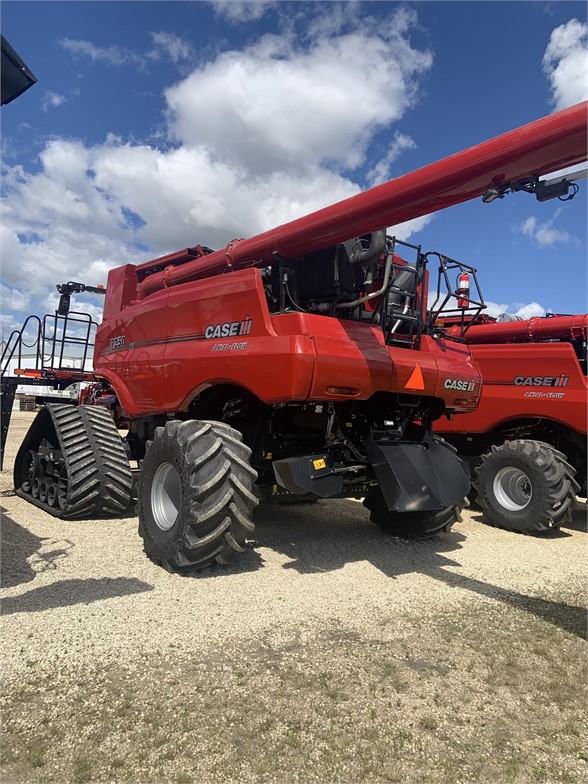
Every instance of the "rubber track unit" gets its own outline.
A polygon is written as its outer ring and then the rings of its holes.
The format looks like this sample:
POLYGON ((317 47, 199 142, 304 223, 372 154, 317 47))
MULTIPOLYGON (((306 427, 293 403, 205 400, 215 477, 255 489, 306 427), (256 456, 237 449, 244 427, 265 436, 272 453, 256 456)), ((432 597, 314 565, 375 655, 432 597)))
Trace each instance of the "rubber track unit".
POLYGON ((547 533, 555 530, 572 519, 572 511, 576 505, 575 497, 580 488, 575 478, 576 471, 567 461, 566 456, 549 444, 540 441, 520 439, 506 442, 498 446, 492 446, 490 452, 486 453, 477 469, 473 484, 477 493, 477 502, 482 509, 486 521, 498 527, 527 534, 547 533), (520 512, 510 512, 500 505, 493 491, 493 480, 500 468, 512 466, 530 475, 533 491, 528 507, 520 512))
POLYGON ((253 489, 258 474, 250 465, 251 450, 242 442, 242 434, 225 423, 201 420, 180 421, 176 420, 156 429, 141 466, 138 496, 139 532, 143 539, 146 552, 152 560, 170 571, 182 571, 230 561, 235 554, 245 550, 245 539, 254 531, 253 511, 259 502, 253 489), (178 481, 178 488, 174 506, 163 526, 158 510, 166 492, 157 482, 157 473, 162 467, 171 466, 178 481))
POLYGON ((123 443, 110 413, 105 409, 95 406, 80 406, 48 404, 39 412, 21 446, 15 462, 15 487, 17 494, 55 517, 70 519, 122 515, 129 505, 133 484, 133 476, 123 443), (36 451, 44 438, 61 450, 64 463, 61 473, 63 486, 61 494, 62 506, 52 506, 33 497, 19 486, 21 477, 20 464, 28 450, 36 451))

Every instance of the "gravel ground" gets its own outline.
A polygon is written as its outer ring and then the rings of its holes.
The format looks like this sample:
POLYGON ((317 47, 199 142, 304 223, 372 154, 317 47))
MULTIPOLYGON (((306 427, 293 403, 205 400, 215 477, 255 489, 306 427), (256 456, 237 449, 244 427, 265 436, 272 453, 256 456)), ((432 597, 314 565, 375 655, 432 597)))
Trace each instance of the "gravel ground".
POLYGON ((230 567, 182 576, 165 572, 144 555, 135 517, 94 521, 59 522, 11 493, 11 459, 34 415, 14 413, 5 469, 1 474, 2 562, 3 782, 204 782, 509 781, 584 782, 587 777, 585 689, 586 505, 581 499, 572 525, 550 539, 519 536, 483 525, 478 511, 468 511, 450 534, 415 544, 383 536, 370 522, 362 504, 345 500, 259 509, 255 538, 241 558, 230 567))

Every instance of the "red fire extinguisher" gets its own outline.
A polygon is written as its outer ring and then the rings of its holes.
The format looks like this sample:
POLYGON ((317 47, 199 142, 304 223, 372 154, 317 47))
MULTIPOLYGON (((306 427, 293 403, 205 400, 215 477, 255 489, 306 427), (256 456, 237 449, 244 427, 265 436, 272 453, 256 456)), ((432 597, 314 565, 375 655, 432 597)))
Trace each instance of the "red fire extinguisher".
POLYGON ((456 291, 457 303, 457 307, 463 309, 467 309, 469 306, 470 276, 466 271, 459 274, 457 281, 456 291))

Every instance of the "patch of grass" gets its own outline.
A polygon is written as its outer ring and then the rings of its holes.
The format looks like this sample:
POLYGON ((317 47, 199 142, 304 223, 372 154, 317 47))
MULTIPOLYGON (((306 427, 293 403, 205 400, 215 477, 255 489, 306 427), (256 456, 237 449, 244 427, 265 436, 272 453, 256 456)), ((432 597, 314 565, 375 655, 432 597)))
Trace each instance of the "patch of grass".
POLYGON ((37 741, 33 741, 28 745, 26 753, 27 760, 31 767, 36 769, 45 766, 45 745, 37 741))
POLYGON ((398 693, 402 693, 406 691, 408 687, 408 682, 401 674, 400 670, 397 664, 388 660, 382 661, 382 672, 384 681, 388 684, 398 693))
POLYGON ((443 707, 446 703, 446 702, 440 692, 435 692, 432 700, 434 705, 438 707, 443 707))
POLYGON ((73 781, 77 784, 85 784, 91 780, 94 767, 94 761, 89 756, 82 754, 76 754, 72 760, 73 776, 73 781))
POLYGON ((439 724, 437 720, 433 717, 429 716, 422 716, 419 720, 419 726, 424 729, 431 730, 436 730, 439 724))
POLYGON ((532 770, 532 776, 534 780, 542 782, 547 780, 549 773, 546 766, 543 764, 536 767, 532 770))

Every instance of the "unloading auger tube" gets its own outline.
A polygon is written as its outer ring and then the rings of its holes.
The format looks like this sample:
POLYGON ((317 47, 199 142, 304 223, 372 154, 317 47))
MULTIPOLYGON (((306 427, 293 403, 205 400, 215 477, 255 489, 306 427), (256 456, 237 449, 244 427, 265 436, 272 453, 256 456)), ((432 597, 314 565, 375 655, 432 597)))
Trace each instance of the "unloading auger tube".
POLYGON ((493 189, 505 190, 507 186, 529 178, 536 178, 584 162, 587 158, 588 137, 587 130, 587 101, 540 119, 419 169, 330 206, 251 238, 234 240, 224 249, 203 255, 192 261, 187 261, 185 255, 181 256, 181 266, 174 267, 176 254, 171 254, 166 268, 150 274, 153 261, 137 266, 138 298, 142 299, 162 288, 248 266, 263 266, 274 254, 292 258, 342 242, 353 236, 360 236, 462 203, 480 196, 493 189))
MULTIPOLYGON (((588 329, 588 314, 575 314, 575 315, 544 317, 533 317, 529 319, 504 322, 489 323, 470 326, 465 335, 466 342, 472 344, 515 343, 532 343, 566 338, 574 340, 579 339, 586 341, 588 329)), ((446 331, 448 335, 459 335, 459 327, 452 327, 446 331)))

